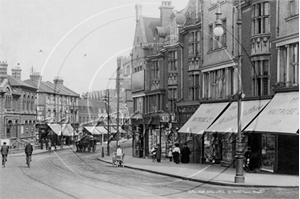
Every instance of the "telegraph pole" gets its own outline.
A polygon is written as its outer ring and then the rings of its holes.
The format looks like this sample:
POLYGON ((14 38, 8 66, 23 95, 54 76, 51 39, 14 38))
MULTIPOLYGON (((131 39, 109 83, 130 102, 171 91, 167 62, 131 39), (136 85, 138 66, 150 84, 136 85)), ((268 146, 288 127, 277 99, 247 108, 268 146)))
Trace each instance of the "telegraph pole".
POLYGON ((121 69, 121 59, 122 58, 118 57, 117 62, 117 72, 116 70, 117 74, 116 79, 117 97, 117 129, 116 144, 116 148, 118 147, 119 137, 119 124, 120 120, 119 115, 119 105, 120 101, 119 97, 120 91, 120 76, 119 69, 121 69))
POLYGON ((110 108, 109 103, 110 99, 109 94, 109 88, 107 91, 107 103, 108 109, 107 107, 107 112, 108 118, 107 116, 108 123, 107 121, 108 126, 107 135, 108 135, 107 146, 107 156, 110 156, 110 145, 109 147, 110 141, 110 110, 109 110, 110 108))

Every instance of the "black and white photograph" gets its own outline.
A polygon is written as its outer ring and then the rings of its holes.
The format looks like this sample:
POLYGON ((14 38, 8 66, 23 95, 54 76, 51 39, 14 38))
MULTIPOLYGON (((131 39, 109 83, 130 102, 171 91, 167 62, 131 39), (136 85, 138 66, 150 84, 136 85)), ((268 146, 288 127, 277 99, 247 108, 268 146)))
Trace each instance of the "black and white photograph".
POLYGON ((2 165, 0 169, 0 198, 11 199, 186 199, 192 198, 211 199, 299 199, 299 0, 0 0, 0 141, 2 165))

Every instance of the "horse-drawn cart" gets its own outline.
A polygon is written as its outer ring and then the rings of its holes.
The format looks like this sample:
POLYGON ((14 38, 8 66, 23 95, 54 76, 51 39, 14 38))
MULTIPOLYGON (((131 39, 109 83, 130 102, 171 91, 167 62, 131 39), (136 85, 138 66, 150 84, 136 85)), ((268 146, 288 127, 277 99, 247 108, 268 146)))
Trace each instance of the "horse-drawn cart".
POLYGON ((76 152, 85 152, 87 150, 89 152, 95 152, 96 150, 96 138, 95 140, 94 136, 90 135, 85 135, 85 136, 75 142, 76 146, 76 152))

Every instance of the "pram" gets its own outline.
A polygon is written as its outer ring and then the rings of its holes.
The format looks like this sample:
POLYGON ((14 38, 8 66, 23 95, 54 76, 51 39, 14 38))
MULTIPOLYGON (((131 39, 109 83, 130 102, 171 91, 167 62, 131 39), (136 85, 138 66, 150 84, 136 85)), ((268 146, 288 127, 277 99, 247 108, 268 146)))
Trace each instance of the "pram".
POLYGON ((112 161, 113 166, 120 167, 122 166, 123 168, 125 164, 124 158, 125 154, 124 153, 121 155, 116 155, 116 154, 115 152, 112 160, 112 161))

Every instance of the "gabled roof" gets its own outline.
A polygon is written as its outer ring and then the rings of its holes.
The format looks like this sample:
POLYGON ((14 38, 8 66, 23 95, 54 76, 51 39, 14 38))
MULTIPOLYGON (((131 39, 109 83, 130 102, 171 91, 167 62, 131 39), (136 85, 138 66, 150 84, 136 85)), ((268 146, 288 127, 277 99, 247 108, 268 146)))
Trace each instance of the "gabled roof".
POLYGON ((8 82, 9 82, 11 86, 16 86, 25 87, 33 89, 35 89, 37 88, 33 86, 29 84, 28 84, 24 81, 20 80, 9 75, 6 77, 8 78, 8 82))
MULTIPOLYGON (((158 18, 142 17, 143 23, 142 23, 144 27, 141 27, 141 29, 143 29, 145 31, 146 35, 146 43, 154 43, 154 32, 156 28, 157 27, 161 26, 160 19, 158 18)), ((143 40, 144 42, 144 37, 143 40)))

